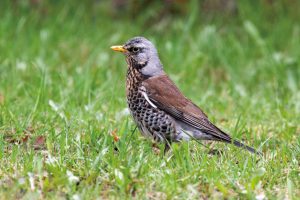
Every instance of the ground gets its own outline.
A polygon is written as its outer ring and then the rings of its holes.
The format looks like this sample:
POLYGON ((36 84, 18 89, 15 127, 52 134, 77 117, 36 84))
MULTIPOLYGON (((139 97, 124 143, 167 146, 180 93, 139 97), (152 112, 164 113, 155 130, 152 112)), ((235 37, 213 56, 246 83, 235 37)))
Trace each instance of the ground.
POLYGON ((115 14, 97 12, 107 5, 100 5, 94 8, 65 4, 46 5, 32 8, 26 4, 16 7, 7 2, 0 14, 0 190, 0 199, 132 199, 237 199, 295 199, 300 196, 300 126, 300 69, 299 65, 300 47, 300 28, 295 14, 277 9, 275 14, 244 3, 239 5, 239 13, 232 16, 211 18, 198 17, 199 10, 193 9, 183 16, 165 16, 154 24, 149 22, 153 13, 138 18, 115 16, 115 14), (126 63, 123 56, 110 50, 110 46, 124 43, 127 39, 138 35, 145 36, 155 43, 166 72, 185 94, 206 112, 212 121, 235 138, 239 139, 263 152, 263 157, 256 156, 233 146, 219 143, 203 142, 204 146, 194 142, 174 144, 171 152, 164 156, 160 151, 164 146, 153 147, 152 143, 141 137, 126 109, 125 88, 126 63))

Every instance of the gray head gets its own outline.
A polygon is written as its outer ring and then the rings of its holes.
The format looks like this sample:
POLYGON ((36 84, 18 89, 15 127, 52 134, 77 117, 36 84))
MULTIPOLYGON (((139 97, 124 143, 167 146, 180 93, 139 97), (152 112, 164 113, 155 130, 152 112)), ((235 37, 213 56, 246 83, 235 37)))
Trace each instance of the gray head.
POLYGON ((157 51, 155 47, 150 41, 143 37, 134 37, 126 42, 124 45, 120 46, 113 46, 111 47, 113 50, 121 52, 125 54, 128 64, 135 68, 139 70, 139 72, 146 76, 154 76, 163 74, 163 68, 159 58, 158 55, 157 51))

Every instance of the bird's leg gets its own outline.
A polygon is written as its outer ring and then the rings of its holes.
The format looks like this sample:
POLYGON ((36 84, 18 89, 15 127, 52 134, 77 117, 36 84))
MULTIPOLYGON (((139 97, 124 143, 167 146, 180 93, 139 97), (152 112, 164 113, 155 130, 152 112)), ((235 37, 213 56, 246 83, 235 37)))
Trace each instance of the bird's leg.
POLYGON ((172 145, 168 142, 166 142, 165 145, 164 151, 164 155, 166 155, 166 154, 170 149, 170 145, 172 145))

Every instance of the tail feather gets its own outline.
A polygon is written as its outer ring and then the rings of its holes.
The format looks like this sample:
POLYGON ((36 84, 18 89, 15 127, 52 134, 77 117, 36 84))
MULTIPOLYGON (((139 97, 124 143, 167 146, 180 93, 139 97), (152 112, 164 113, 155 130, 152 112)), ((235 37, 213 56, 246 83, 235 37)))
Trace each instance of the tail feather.
POLYGON ((223 137, 218 137, 218 135, 217 136, 218 140, 228 143, 230 143, 236 146, 244 149, 247 150, 252 153, 262 156, 263 154, 255 149, 235 139, 234 139, 229 135, 220 129, 218 127, 214 126, 218 132, 219 136, 220 135, 223 137))
POLYGON ((233 142, 232 142, 235 146, 240 147, 246 150, 247 150, 252 153, 262 156, 262 153, 253 148, 242 143, 237 140, 233 140, 233 142))
POLYGON ((229 135, 214 125, 210 123, 211 129, 199 129, 186 124, 181 122, 182 121, 177 121, 181 128, 181 132, 177 136, 176 141, 194 139, 195 141, 204 140, 210 140, 223 142, 231 144, 249 151, 249 152, 262 156, 262 153, 249 146, 246 145, 239 141, 234 139, 229 135))

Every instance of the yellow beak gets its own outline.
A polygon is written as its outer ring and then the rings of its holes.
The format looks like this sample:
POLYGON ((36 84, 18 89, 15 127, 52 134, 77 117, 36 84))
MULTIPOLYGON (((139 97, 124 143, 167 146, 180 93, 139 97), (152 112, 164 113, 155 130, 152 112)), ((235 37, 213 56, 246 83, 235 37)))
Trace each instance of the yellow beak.
POLYGON ((111 46, 111 48, 112 50, 124 53, 128 51, 122 46, 120 45, 117 46, 111 46))

